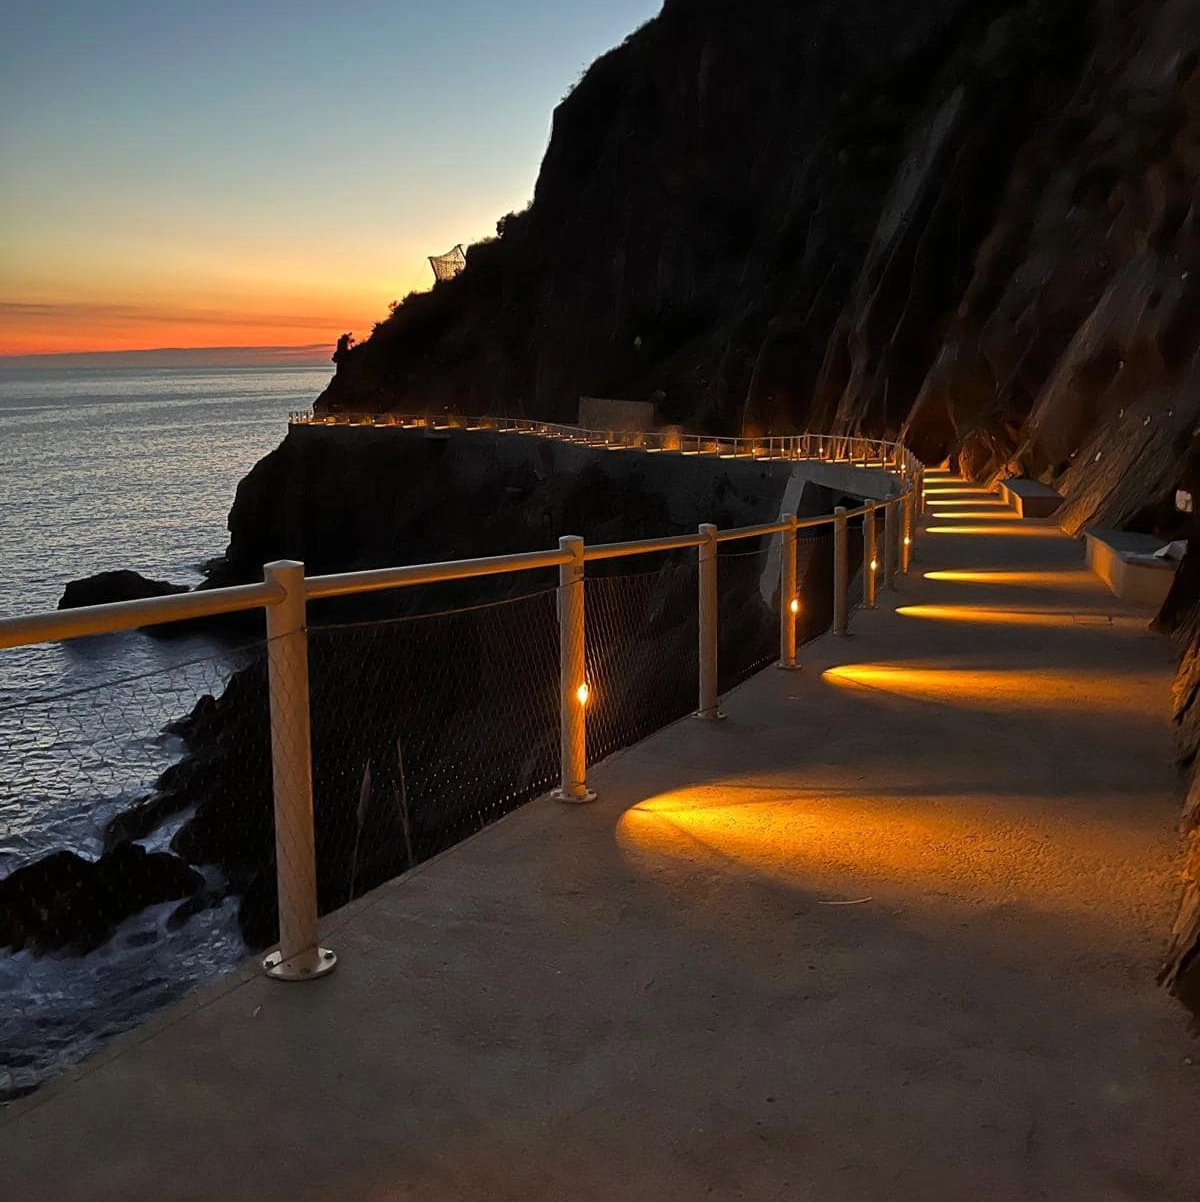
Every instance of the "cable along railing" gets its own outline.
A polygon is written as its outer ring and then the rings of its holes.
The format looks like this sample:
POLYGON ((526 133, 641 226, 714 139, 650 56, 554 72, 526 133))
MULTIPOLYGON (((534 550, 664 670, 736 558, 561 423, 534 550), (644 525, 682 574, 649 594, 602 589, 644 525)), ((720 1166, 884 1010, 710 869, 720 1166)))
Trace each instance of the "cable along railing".
MULTIPOLYGON (((888 470, 895 491, 888 497, 812 518, 786 514, 775 522, 724 530, 705 522, 696 532, 642 540, 588 545, 578 536, 562 536, 557 549, 306 577, 303 564, 289 560, 267 564, 260 583, 0 620, 0 650, 259 609, 266 615, 271 773, 279 924, 279 948, 262 961, 265 972, 279 980, 306 980, 325 974, 337 963, 334 952, 319 947, 307 602, 430 584, 557 568, 559 775, 552 797, 576 804, 595 799, 587 779, 587 716, 601 683, 588 678, 585 584, 588 563, 691 550, 696 550, 698 647, 695 718, 721 720, 718 669, 720 614, 718 581, 720 545, 777 538, 780 551, 778 589, 778 667, 797 668, 797 622, 801 606, 797 583, 797 533, 831 526, 833 537, 833 633, 848 634, 851 606, 850 522, 862 520, 862 606, 875 609, 878 590, 908 571, 922 493, 923 468, 901 444, 802 436, 759 440, 695 439, 713 454, 762 452, 761 457, 799 458, 804 451, 820 450, 811 457, 888 470)), ((545 423, 511 423, 505 428, 547 437, 545 423)))

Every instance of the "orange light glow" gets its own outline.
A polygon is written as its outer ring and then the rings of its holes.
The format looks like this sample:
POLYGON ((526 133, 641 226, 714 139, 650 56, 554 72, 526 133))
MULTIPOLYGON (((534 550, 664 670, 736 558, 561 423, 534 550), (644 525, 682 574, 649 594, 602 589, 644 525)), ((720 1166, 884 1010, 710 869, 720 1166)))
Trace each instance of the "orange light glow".
POLYGON ((1015 610, 968 605, 915 605, 898 607, 895 612, 903 616, 931 620, 985 624, 1029 626, 1091 626, 1118 627, 1125 630, 1143 632, 1146 624, 1144 619, 1133 617, 1116 617, 1099 613, 1077 613, 1071 610, 1057 609, 1015 610))
POLYGON ((1097 583, 1096 578, 1083 568, 1073 571, 1042 571, 978 570, 974 571, 960 570, 937 570, 923 573, 926 580, 954 583, 1027 587, 1038 588, 1086 587, 1097 583))
POLYGON ((790 610, 793 615, 798 614, 800 609, 800 603, 797 598, 793 598, 790 603, 790 610))
POLYGON ((1011 536, 1046 537, 1061 537, 1061 532, 1058 527, 1039 526, 1014 523, 1010 525, 1002 525, 930 526, 926 528, 926 533, 937 534, 988 536, 1004 535, 1011 536))
POLYGON ((1008 503, 1001 499, 980 497, 978 498, 944 499, 934 502, 939 509, 956 508, 986 508, 1009 509, 1008 503))
MULTIPOLYGON (((926 775, 894 761, 886 766, 886 780, 826 782, 819 789, 773 779, 739 778, 683 787, 649 797, 621 815, 614 837, 623 859, 654 888, 680 883, 679 873, 662 874, 661 866, 671 863, 703 880, 704 887, 690 890, 688 905, 677 911, 680 920, 728 934, 730 893, 710 885, 715 880, 742 880, 795 890, 796 904, 817 914, 822 906, 860 905, 869 911, 879 893, 904 898, 904 913, 912 915, 944 896, 948 881, 963 881, 971 897, 989 896, 1010 902, 1013 890, 1040 910, 1096 919, 1095 900, 1076 878, 1045 871, 1043 857, 1031 855, 1025 841, 981 836, 981 829, 1003 831, 1019 814, 1056 841, 1059 835, 1089 863, 1118 864, 1127 853, 1129 831, 1122 823, 1080 823, 1069 806, 1056 813, 1043 802, 1005 795, 1001 822, 985 794, 956 799, 957 804, 929 804, 926 775)), ((1139 898, 1140 878, 1133 875, 1114 906, 1139 898)), ((1096 946, 1106 946, 1111 933, 1099 926, 1096 946)), ((1115 888, 1122 889, 1120 874, 1114 875, 1115 888)))
POLYGON ((918 669, 904 664, 854 664, 827 669, 821 679, 839 687, 874 691, 931 703, 998 713, 1056 710, 1104 711, 1143 718, 1145 709, 1139 690, 1155 688, 1155 675, 1133 673, 1117 677, 1102 671, 1065 672, 939 668, 918 669))
POLYGON ((943 520, 992 521, 1010 521, 1017 520, 1019 516, 1015 511, 1008 509, 985 510, 976 508, 968 510, 948 512, 941 509, 939 504, 939 508, 931 513, 932 518, 943 520))
POLYGON ((587 682, 580 684, 576 692, 577 699, 580 705, 584 706, 588 703, 590 692, 587 682))
POLYGON ((878 569, 878 562, 875 558, 870 561, 869 567, 872 572, 876 572, 878 569))
POLYGON ((963 504, 974 504, 985 503, 993 498, 993 494, 980 490, 957 489, 953 490, 925 490, 926 500, 935 505, 948 503, 963 504))

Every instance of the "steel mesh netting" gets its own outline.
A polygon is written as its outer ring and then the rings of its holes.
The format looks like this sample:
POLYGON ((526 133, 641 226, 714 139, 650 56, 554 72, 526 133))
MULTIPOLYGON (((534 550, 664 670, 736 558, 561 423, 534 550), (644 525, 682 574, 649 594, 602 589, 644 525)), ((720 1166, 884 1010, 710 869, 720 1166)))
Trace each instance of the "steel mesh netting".
POLYGON ((717 560, 718 595, 718 671, 719 693, 725 693, 779 658, 779 601, 781 552, 779 536, 773 536, 751 551, 744 542, 723 545, 719 549, 717 560))
POLYGON ((832 525, 797 532, 797 590, 801 605, 797 620, 796 642, 798 647, 818 637, 830 628, 833 620, 834 598, 834 534, 832 525))
MULTIPOLYGON (((559 673, 556 589, 463 610, 313 629, 309 632, 314 797, 319 908, 326 913, 439 852, 551 787, 557 781, 559 761, 559 673)), ((258 897, 254 925, 265 944, 274 936, 274 898, 258 897)))
MULTIPOLYGON (((863 583, 865 536, 864 523, 873 519, 873 513, 863 514, 861 519, 851 519, 848 524, 847 537, 848 571, 847 576, 849 584, 848 613, 852 616, 863 604, 863 583)), ((881 535, 877 540, 877 547, 881 539, 881 535)))
POLYGON ((461 243, 445 254, 428 256, 436 281, 446 281, 454 278, 464 270, 466 265, 466 257, 461 243))
POLYGON ((585 581, 586 673, 590 692, 587 715, 587 761, 592 764, 696 709, 698 693, 698 570, 694 552, 689 562, 672 560, 656 571, 643 571, 620 575, 588 576, 585 581))
MULTIPOLYGON (((238 680, 253 677, 262 643, 76 689, 42 693, 30 688, 6 688, 0 699, 0 992, 19 1002, 0 1009, 0 1098, 23 1093, 59 1067, 82 1058, 102 1041, 235 964, 246 951, 237 929, 234 884, 219 861, 193 857, 185 849, 188 829, 219 788, 232 787, 241 799, 240 783, 212 780, 209 765, 227 758, 247 765, 266 759, 260 728, 220 722, 218 712, 238 680)), ((88 644, 72 644, 68 655, 86 656, 88 644)))

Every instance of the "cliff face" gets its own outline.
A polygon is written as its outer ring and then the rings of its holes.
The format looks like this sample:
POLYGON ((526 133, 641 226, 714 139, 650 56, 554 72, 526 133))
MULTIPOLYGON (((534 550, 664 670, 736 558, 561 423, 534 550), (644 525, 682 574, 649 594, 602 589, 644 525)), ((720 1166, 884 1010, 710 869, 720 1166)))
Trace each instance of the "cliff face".
POLYGON ((669 0, 660 16, 596 63, 558 109, 531 208, 504 220, 500 239, 470 248, 466 272, 427 295, 413 297, 344 360, 324 403, 343 407, 452 406, 571 418, 579 394, 649 397, 660 389, 666 417, 731 428, 748 408, 752 421, 783 427, 801 423, 844 300, 863 268, 891 255, 884 243, 905 237, 900 225, 880 231, 885 207, 920 206, 944 157, 936 152, 915 178, 910 157, 933 121, 950 147, 972 140, 958 178, 945 188, 962 239, 929 307, 935 321, 958 301, 973 241, 983 234, 1012 146, 992 146, 1000 130, 1009 144, 1062 100, 1078 55, 1079 5, 931 0, 905 7, 862 0, 754 0, 736 7, 710 0, 669 0), (937 116, 948 103, 959 116, 959 125, 937 116), (973 197, 959 195, 969 179, 973 197))
POLYGON ((1172 695, 1178 761, 1187 785, 1181 821, 1186 847, 1182 902, 1169 938, 1163 981, 1200 1017, 1200 546, 1193 542, 1177 573, 1173 586, 1155 625, 1171 637, 1182 655, 1172 695))
MULTIPOLYGON (((217 583, 261 579, 262 563, 279 558, 302 559, 309 574, 543 550, 567 532, 591 543, 634 540, 695 531, 702 521, 733 527, 778 520, 791 464, 672 455, 625 453, 485 431, 427 433, 420 429, 298 426, 240 482, 229 518, 231 541, 217 583)), ((801 514, 829 512, 837 497, 810 486, 801 514)), ((518 593, 528 586, 519 576, 490 582, 516 581, 518 593)))
POLYGON ((905 7, 858 0, 753 0, 734 7, 706 0, 669 0, 661 15, 597 62, 558 108, 532 206, 501 221, 502 237, 471 247, 463 275, 409 300, 344 357, 319 408, 493 411, 572 421, 580 393, 657 400, 662 418, 710 430, 852 429, 905 436, 931 462, 954 452, 976 477, 1014 469, 1058 481, 1068 497, 1067 527, 1147 520, 1191 459, 1200 254, 1192 205, 1200 150, 1200 0, 929 0, 905 7), (1140 483, 1114 495, 1114 485, 1132 470, 1140 483))

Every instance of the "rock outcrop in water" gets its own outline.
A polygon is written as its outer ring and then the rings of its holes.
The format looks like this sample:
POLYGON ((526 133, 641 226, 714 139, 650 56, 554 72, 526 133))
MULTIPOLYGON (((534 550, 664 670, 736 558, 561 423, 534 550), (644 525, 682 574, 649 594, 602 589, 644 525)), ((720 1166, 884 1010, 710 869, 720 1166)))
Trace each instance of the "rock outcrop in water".
POLYGON ((148 852, 137 844, 124 841, 93 862, 70 851, 59 851, 0 879, 0 947, 44 953, 65 950, 79 954, 89 952, 106 942, 117 925, 150 905, 187 898, 198 893, 204 885, 203 877, 174 855, 148 852))
POLYGON ((58 604, 59 610, 181 594, 189 591, 187 586, 148 578, 132 570, 116 570, 102 572, 67 584, 58 604))

